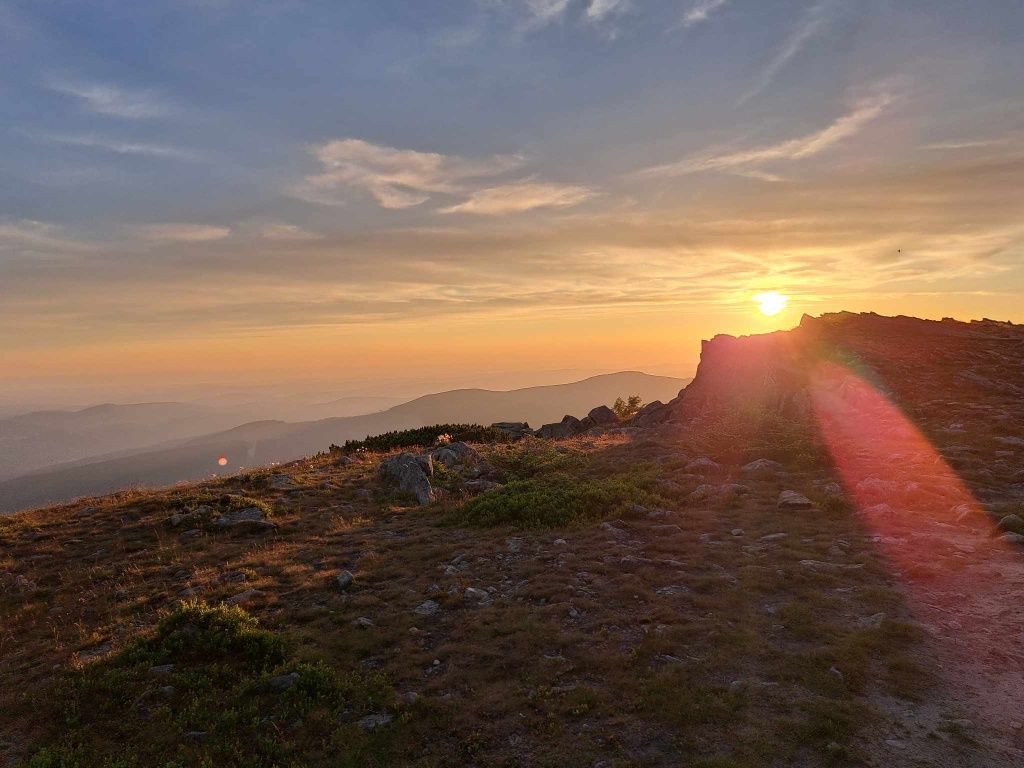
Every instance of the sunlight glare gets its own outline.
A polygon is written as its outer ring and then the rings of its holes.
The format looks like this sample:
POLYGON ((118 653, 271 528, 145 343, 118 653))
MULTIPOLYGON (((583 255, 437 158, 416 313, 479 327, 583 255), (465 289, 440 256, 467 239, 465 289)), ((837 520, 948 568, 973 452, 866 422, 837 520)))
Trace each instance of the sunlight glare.
POLYGON ((755 295, 753 299, 759 306, 760 312, 767 316, 772 316, 776 315, 784 309, 788 302, 788 297, 776 291, 767 291, 755 295))

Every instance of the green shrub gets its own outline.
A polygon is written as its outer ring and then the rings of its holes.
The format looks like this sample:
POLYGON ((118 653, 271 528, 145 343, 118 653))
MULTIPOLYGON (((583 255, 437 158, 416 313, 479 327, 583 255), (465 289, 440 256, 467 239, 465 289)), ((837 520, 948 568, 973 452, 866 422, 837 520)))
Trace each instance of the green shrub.
POLYGON ((359 450, 385 452, 400 448, 433 446, 438 442, 438 438, 445 435, 452 441, 486 443, 505 442, 511 439, 507 432, 498 429, 474 424, 440 424, 420 428, 386 432, 380 435, 370 436, 363 440, 347 440, 343 446, 331 445, 329 450, 333 453, 351 453, 359 450))
MULTIPOLYGON (((398 698, 384 677, 364 672, 344 672, 293 658, 282 636, 260 627, 255 619, 240 607, 212 606, 196 600, 179 606, 161 620, 155 632, 110 658, 85 667, 68 678, 56 697, 55 738, 38 749, 25 768, 141 768, 145 766, 220 766, 265 768, 359 764, 363 754, 379 755, 388 748, 388 734, 397 724, 366 734, 353 722, 367 713, 398 709, 398 698), (156 676, 154 666, 174 665, 156 676), (291 675, 284 685, 276 677, 291 675)), ((365 764, 388 764, 388 759, 374 759, 365 764)))
POLYGON ((453 522, 476 526, 492 526, 507 525, 521 529, 566 526, 628 514, 628 505, 632 503, 651 503, 655 498, 650 490, 653 484, 653 478, 644 473, 632 472, 604 478, 592 478, 563 473, 512 481, 500 488, 469 500, 463 507, 452 515, 453 522))

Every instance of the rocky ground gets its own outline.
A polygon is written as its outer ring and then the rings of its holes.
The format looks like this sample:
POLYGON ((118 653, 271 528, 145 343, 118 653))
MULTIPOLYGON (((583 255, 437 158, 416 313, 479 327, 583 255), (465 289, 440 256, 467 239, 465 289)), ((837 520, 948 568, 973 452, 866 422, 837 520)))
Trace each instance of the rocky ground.
POLYGON ((59 766, 126 765, 817 766, 1010 766, 1024 763, 1024 616, 1019 593, 1024 574, 1024 426, 1024 332, 1000 323, 956 324, 835 315, 790 333, 783 352, 737 354, 728 338, 706 353, 697 380, 673 403, 650 409, 632 425, 585 423, 585 433, 495 443, 335 453, 207 484, 121 494, 0 519, 0 753, 9 765, 59 766), (759 386, 726 397, 737 368, 759 386))

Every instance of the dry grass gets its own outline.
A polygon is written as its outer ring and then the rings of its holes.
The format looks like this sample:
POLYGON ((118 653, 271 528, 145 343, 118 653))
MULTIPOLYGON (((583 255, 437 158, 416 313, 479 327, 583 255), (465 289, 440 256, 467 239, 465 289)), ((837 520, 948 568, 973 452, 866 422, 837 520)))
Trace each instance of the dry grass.
MULTIPOLYGON (((131 760, 145 753, 116 738, 106 722, 140 717, 139 711, 96 708, 81 680, 117 669, 181 601, 199 597, 213 606, 246 590, 255 590, 241 605, 287 649, 274 664, 238 673, 253 678, 303 663, 341 677, 382 680, 378 705, 396 719, 365 735, 352 722, 367 711, 334 702, 330 721, 288 713, 315 725, 295 727, 263 696, 234 703, 264 720, 261 732, 273 743, 258 754, 280 756, 280 763, 254 761, 255 747, 231 750, 214 722, 206 742, 187 741, 185 719, 173 711, 160 721, 168 755, 187 763, 336 765, 340 753, 367 764, 515 766, 663 765, 750 766, 857 762, 864 731, 883 715, 876 702, 921 697, 929 688, 914 632, 883 564, 853 517, 843 509, 807 513, 779 512, 773 501, 783 486, 813 494, 822 472, 799 465, 785 476, 746 482, 750 493, 705 505, 684 501, 700 480, 681 470, 696 447, 665 438, 632 445, 625 437, 572 442, 570 459, 506 456, 503 471, 527 481, 569 471, 574 483, 635 469, 650 474, 634 500, 670 508, 665 517, 618 519, 630 493, 591 504, 586 515, 538 519, 523 533, 516 518, 485 520, 491 527, 452 525, 467 502, 455 496, 426 509, 396 505, 378 483, 374 453, 342 467, 326 456, 279 468, 297 482, 294 489, 278 490, 259 476, 218 481, 194 488, 130 493, 0 519, 0 614, 0 734, 11 762, 87 744, 77 759, 36 765, 101 765, 104 758, 131 760), (209 533, 185 538, 165 520, 187 494, 207 500, 225 493, 249 496, 271 509, 279 531, 260 538, 209 533), (68 727, 61 713, 72 684, 89 722, 68 727), (817 572, 799 566, 806 559, 864 565, 855 571, 817 572), (343 593, 334 582, 340 568, 355 573, 355 585, 343 593), (412 612, 428 598, 441 606, 433 617, 412 612), (486 601, 465 597, 467 586, 488 591, 486 601), (676 483, 670 492, 647 490, 666 479, 676 483), (323 746, 342 743, 349 752, 331 752, 323 746), (596 523, 611 516, 611 531, 596 523)), ((132 666, 131 691, 144 695, 159 684, 132 666)))

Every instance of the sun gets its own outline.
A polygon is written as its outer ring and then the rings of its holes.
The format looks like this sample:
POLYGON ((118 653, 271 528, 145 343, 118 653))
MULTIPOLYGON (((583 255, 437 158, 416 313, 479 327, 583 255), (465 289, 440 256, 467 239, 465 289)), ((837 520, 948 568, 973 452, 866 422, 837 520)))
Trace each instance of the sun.
POLYGON ((776 291, 768 291, 754 295, 753 299, 759 306, 759 310, 763 315, 770 316, 776 315, 786 307, 788 302, 788 297, 776 291))

